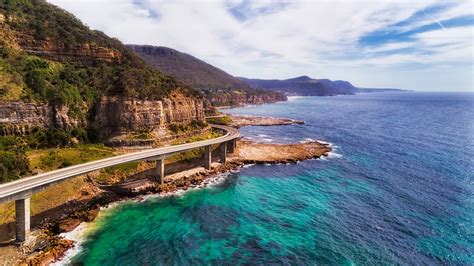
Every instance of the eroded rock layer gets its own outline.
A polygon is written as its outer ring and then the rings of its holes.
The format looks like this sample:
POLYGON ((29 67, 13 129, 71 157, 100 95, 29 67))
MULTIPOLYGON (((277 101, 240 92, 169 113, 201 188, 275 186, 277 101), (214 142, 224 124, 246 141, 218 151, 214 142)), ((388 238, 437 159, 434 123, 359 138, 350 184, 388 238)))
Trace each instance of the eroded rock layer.
POLYGON ((103 97, 97 106, 97 111, 96 120, 100 126, 103 134, 108 135, 125 133, 131 131, 151 131, 162 128, 171 123, 188 123, 194 120, 204 120, 204 112, 203 101, 199 99, 180 96, 173 99, 166 99, 157 101, 147 100, 138 100, 125 97, 103 97))

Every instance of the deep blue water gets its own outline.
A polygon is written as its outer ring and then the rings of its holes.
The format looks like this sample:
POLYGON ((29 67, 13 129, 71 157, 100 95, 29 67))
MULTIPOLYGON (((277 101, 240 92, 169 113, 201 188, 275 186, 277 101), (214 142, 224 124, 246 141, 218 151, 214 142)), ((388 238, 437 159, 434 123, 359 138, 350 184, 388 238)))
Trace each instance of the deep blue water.
POLYGON ((109 210, 97 221, 98 227, 86 240, 83 252, 74 259, 89 264, 124 265, 161 264, 362 264, 474 264, 474 93, 372 93, 350 96, 297 98, 281 103, 225 110, 230 113, 285 117, 305 120, 307 124, 276 127, 246 127, 241 129, 242 134, 257 141, 296 142, 312 139, 330 142, 335 148, 335 155, 323 160, 311 160, 292 165, 252 166, 232 175, 219 186, 192 191, 180 196, 149 200, 142 203, 127 203, 109 210))

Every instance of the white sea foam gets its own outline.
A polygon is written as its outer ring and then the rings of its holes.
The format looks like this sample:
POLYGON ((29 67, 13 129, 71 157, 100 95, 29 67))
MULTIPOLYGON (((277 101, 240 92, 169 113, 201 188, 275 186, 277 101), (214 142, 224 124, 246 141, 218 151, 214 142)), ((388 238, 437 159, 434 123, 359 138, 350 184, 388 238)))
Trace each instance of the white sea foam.
POLYGON ((332 143, 320 140, 317 140, 318 142, 323 144, 330 145, 332 146, 330 147, 336 147, 332 145, 332 143))
POLYGON ((310 138, 306 138, 303 140, 299 142, 301 143, 305 143, 312 142, 316 141, 322 144, 331 145, 331 147, 336 147, 338 146, 333 146, 332 143, 321 140, 317 140, 310 138))
MULTIPOLYGON (((104 214, 104 210, 112 209, 126 202, 141 202, 155 198, 160 198, 174 196, 182 196, 186 193, 190 191, 207 187, 211 187, 216 186, 220 184, 226 180, 231 174, 237 173, 241 170, 236 169, 207 178, 199 185, 191 187, 186 190, 180 189, 176 191, 167 193, 155 194, 147 195, 140 197, 114 202, 105 207, 101 207, 98 217, 104 214)), ((52 264, 54 266, 67 265, 71 264, 71 259, 82 251, 84 241, 89 233, 91 233, 92 225, 95 222, 83 222, 76 228, 70 232, 59 234, 64 238, 75 241, 76 243, 74 247, 65 252, 65 256, 60 260, 52 264)), ((255 165, 253 164, 243 165, 243 169, 255 165)))
POLYGON ((330 153, 329 151, 328 158, 342 158, 343 156, 343 155, 332 151, 330 153))
POLYGON ((292 101, 300 98, 303 98, 305 96, 289 96, 287 97, 288 101, 292 101))
POLYGON ((256 164, 247 164, 243 166, 243 168, 247 168, 255 165, 256 164))
POLYGON ((85 238, 86 235, 89 230, 88 229, 91 223, 87 223, 83 222, 76 228, 73 231, 65 233, 59 235, 67 239, 75 241, 76 243, 74 247, 66 251, 64 258, 56 262, 51 264, 51 265, 56 266, 63 265, 67 265, 71 264, 71 259, 75 256, 80 253, 82 249, 82 245, 81 244, 85 238))

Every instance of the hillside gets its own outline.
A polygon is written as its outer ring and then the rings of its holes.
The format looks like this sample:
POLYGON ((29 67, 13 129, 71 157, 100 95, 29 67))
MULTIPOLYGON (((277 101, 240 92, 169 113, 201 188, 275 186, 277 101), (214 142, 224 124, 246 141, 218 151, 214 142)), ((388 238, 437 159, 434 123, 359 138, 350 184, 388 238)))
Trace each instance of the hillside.
POLYGON ((333 81, 326 79, 313 79, 307 76, 303 76, 295 78, 282 80, 273 79, 275 80, 254 79, 240 78, 240 79, 250 86, 257 88, 274 90, 286 93, 291 95, 314 96, 348 95, 354 94, 357 92, 357 88, 347 81, 333 81))
POLYGON ((9 80, 7 86, 2 86, 2 100, 17 100, 47 102, 57 97, 61 100, 66 101, 61 92, 67 90, 67 94, 122 94, 135 97, 158 99, 168 95, 171 90, 179 86, 174 80, 149 67, 135 54, 124 46, 117 40, 109 37, 98 31, 92 31, 71 14, 41 0, 13 0, 0 3, 0 23, 2 29, 0 42, 2 54, 3 80, 9 80), (39 82, 42 78, 46 82, 39 82), (23 81, 18 78, 23 76, 23 81))
POLYGON ((202 125, 204 120, 204 100, 201 93, 147 65, 140 57, 117 40, 109 37, 101 32, 91 30, 71 14, 43 0, 2 0, 0 4, 0 155, 2 166, 7 167, 8 179, 24 174, 28 167, 24 154, 24 150, 34 148, 61 147, 81 143, 104 141, 110 137, 133 132, 150 135, 157 138, 166 137, 174 133, 169 128, 187 128, 187 125, 202 125))
POLYGON ((145 45, 126 45, 139 54, 147 63, 168 75, 170 75, 183 82, 202 91, 211 103, 216 106, 222 106, 263 103, 286 100, 285 96, 279 93, 252 88, 244 82, 220 69, 213 66, 193 56, 170 48, 145 45))

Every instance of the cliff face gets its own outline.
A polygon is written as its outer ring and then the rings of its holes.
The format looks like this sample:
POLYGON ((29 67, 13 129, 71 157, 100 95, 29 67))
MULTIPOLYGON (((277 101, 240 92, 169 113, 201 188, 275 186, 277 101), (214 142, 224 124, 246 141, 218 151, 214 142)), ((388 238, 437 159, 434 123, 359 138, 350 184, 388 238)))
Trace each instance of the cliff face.
POLYGON ((138 100, 126 97, 103 97, 96 107, 96 111, 95 120, 98 124, 102 134, 106 136, 116 135, 126 133, 132 131, 138 132, 143 131, 149 132, 153 131, 158 132, 171 123, 180 123, 185 124, 195 120, 204 120, 204 107, 203 100, 181 96, 170 99, 165 99, 157 101, 147 100, 138 100))
POLYGON ((94 43, 86 43, 69 46, 49 40, 38 42, 33 40, 28 42, 24 42, 20 44, 22 50, 26 52, 47 58, 51 60, 66 60, 72 58, 75 60, 96 61, 114 62, 121 60, 121 54, 120 52, 110 48, 100 46, 94 43))
MULTIPOLYGON (((93 108, 93 114, 92 121, 97 123, 99 132, 102 137, 106 138, 116 134, 121 134, 129 132, 152 131, 158 132, 171 123, 180 123, 185 124, 195 120, 204 120, 204 104, 202 99, 186 97, 181 94, 170 99, 156 100, 138 100, 133 98, 122 96, 104 96, 93 108)), ((46 104, 42 105, 19 102, 9 102, 5 103, 0 103, 0 125, 2 125, 0 133, 4 135, 23 135, 29 133, 33 128, 38 127, 42 128, 53 127, 60 129, 71 129, 81 126, 86 127, 88 122, 70 115, 68 108, 66 106, 58 107, 46 104)))
POLYGON ((82 120, 76 117, 72 117, 69 113, 69 109, 66 105, 58 106, 47 104, 39 104, 19 102, 0 102, 0 134, 5 135, 22 135, 27 134, 35 127, 43 128, 52 127, 63 129, 69 129, 84 125, 82 120))
POLYGON ((52 124, 52 109, 48 104, 42 105, 31 104, 20 102, 11 102, 1 103, 0 101, 0 125, 2 125, 1 131, 2 135, 8 135, 12 134, 19 135, 27 134, 29 130, 35 127, 45 127, 52 124))

